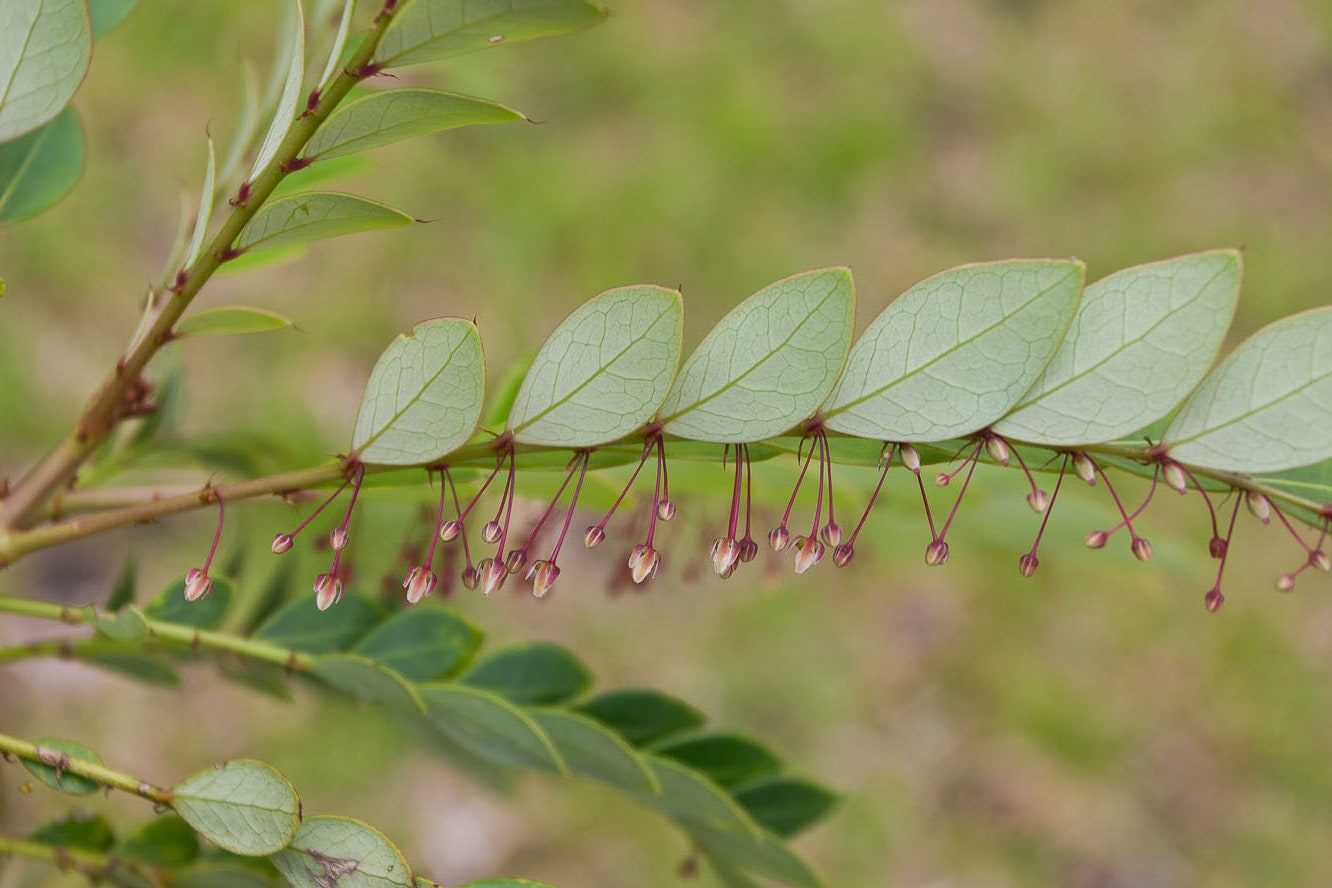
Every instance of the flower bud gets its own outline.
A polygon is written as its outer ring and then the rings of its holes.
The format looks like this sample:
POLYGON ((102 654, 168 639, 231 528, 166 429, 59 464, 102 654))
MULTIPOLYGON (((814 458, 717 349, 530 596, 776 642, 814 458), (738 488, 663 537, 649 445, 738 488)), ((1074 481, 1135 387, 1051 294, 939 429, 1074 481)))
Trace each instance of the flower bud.
POLYGON ((1095 549, 1099 549, 1105 546, 1109 536, 1107 532, 1103 530, 1094 530, 1087 535, 1085 539, 1085 544, 1088 548, 1095 549))
POLYGON ((747 537, 740 541, 740 551, 739 558, 741 562, 748 563, 754 560, 758 553, 759 549, 758 543, 751 537, 747 537))
POLYGON ((1328 572, 1332 567, 1332 562, 1326 552, 1320 549, 1310 553, 1308 561, 1310 565, 1324 572, 1328 572))
POLYGON ((1145 562, 1151 559, 1152 555, 1152 548, 1150 543, 1147 539, 1140 537, 1135 537, 1131 543, 1131 551, 1135 558, 1141 561, 1145 562))
POLYGON ((1249 511, 1265 525, 1269 522, 1271 514, 1271 504, 1267 496, 1257 491, 1249 490, 1246 494, 1246 505, 1249 511))
POLYGON ((349 539, 349 536, 345 528, 339 527, 331 531, 329 535, 329 542, 330 546, 333 551, 339 551, 345 547, 349 539))
POLYGON ((949 556, 949 547, 945 540, 940 539, 936 539, 929 544, 926 549, 925 562, 930 566, 939 566, 945 563, 949 556))
POLYGON ((1223 538, 1215 536, 1209 542, 1208 548, 1210 556, 1214 559, 1222 559, 1226 557, 1228 550, 1228 542, 1223 538))
POLYGON ((505 563, 506 568, 510 574, 516 574, 527 564, 527 552, 523 549, 516 549, 510 551, 507 556, 505 563))
POLYGON ((525 578, 533 582, 533 595, 538 598, 543 597, 553 585, 560 575, 560 570, 554 562, 548 561, 537 561, 529 569, 525 578))
POLYGON ((1292 572, 1281 576, 1277 581, 1276 588, 1282 592, 1289 592, 1293 590, 1296 582, 1296 576, 1292 572))
POLYGON ((985 448, 992 461, 1002 466, 1008 467, 1010 461, 1010 451, 1009 446, 1005 440, 997 436, 991 435, 985 436, 985 448))
POLYGON ((1095 462, 1084 452, 1078 452, 1074 454, 1072 462, 1076 474, 1086 483, 1090 486, 1094 486, 1096 482, 1095 462))
POLYGON ((1049 496, 1042 490, 1038 488, 1030 491, 1026 497, 1026 501, 1032 510, 1038 513, 1044 513, 1047 509, 1049 505, 1049 496))
POLYGON ((656 575, 659 567, 660 555, 655 549, 645 544, 638 544, 633 547, 627 563, 635 583, 640 584, 656 575))
POLYGON ((339 578, 330 573, 323 573, 318 576, 314 584, 314 590, 316 594, 316 603, 319 610, 324 611, 341 599, 343 592, 343 583, 339 578))
POLYGON ((462 530, 463 526, 461 521, 457 519, 451 519, 443 521, 440 525, 438 535, 441 542, 449 542, 458 537, 462 530))
POLYGON ((211 579, 202 569, 194 568, 187 573, 184 586, 184 596, 186 600, 192 602, 207 596, 210 592, 213 584, 211 579))
POLYGON ((601 525, 589 525, 586 530, 584 538, 585 547, 591 549, 601 544, 604 540, 606 535, 604 529, 601 525))
POLYGON ((785 526, 780 526, 771 530, 768 535, 768 543, 773 552, 781 552, 785 550, 789 544, 790 538, 789 532, 785 526))
POLYGON ((480 566, 481 574, 481 587, 484 595, 489 596, 502 586, 509 573, 504 563, 497 559, 487 559, 482 561, 480 566))
POLYGON ((484 525, 481 535, 484 541, 492 544, 497 542, 502 534, 502 527, 498 520, 492 519, 484 525))
POLYGON ((669 522, 675 517, 676 511, 676 507, 674 503, 668 499, 662 499, 657 506, 657 514, 660 521, 669 522))
POLYGON ((1186 473, 1179 463, 1171 461, 1164 464, 1163 469, 1163 479, 1167 485, 1174 489, 1182 495, 1186 493, 1188 488, 1186 473))
POLYGON ((409 604, 417 604, 434 590, 438 582, 438 578, 434 573, 424 566, 415 566, 408 573, 403 583, 403 587, 406 591, 406 599, 409 604))
POLYGON ((849 542, 845 542, 835 546, 833 554, 833 563, 839 568, 847 566, 852 560, 855 554, 853 545, 849 542))
POLYGON ((1224 602, 1225 598, 1221 592, 1219 587, 1214 587, 1205 594, 1205 605, 1208 611, 1212 613, 1216 613, 1224 602))
POLYGON ((461 579, 464 587, 470 590, 474 590, 478 587, 480 580, 480 573, 475 567, 469 566, 462 572, 461 579))
POLYGON ((290 550, 295 542, 292 534, 280 533, 274 537, 270 547, 273 554, 282 554, 290 550))
POLYGON ((951 475, 947 473, 941 473, 936 476, 935 481, 936 485, 940 487, 947 487, 950 483, 952 479, 951 475))
POLYGON ((833 521, 829 521, 822 529, 821 534, 822 541, 828 546, 835 548, 841 544, 843 537, 843 533, 841 527, 833 521))
POLYGON ((825 547, 822 542, 812 537, 799 537, 794 544, 796 551, 794 563, 795 574, 802 574, 821 561, 825 553, 825 547))
POLYGON ((920 474, 921 464, 919 452, 912 444, 905 443, 900 445, 898 451, 901 464, 910 471, 916 474, 920 474))
POLYGON ((733 538, 727 537, 714 540, 710 554, 714 571, 717 575, 722 576, 733 570, 740 557, 740 544, 733 538))
POLYGON ((1034 552, 1027 552, 1019 558, 1019 570, 1022 576, 1029 578, 1034 575, 1039 565, 1039 559, 1034 552))

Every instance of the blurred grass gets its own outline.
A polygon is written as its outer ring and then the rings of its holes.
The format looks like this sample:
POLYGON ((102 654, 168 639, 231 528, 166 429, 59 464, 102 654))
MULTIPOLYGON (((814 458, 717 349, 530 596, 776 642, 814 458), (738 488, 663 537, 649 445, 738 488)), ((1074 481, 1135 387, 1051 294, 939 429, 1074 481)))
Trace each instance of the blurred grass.
MULTIPOLYGON (((400 206, 431 224, 317 246, 304 260, 211 284, 199 304, 252 303, 293 316, 301 332, 195 343, 175 356, 189 384, 184 429, 198 438, 259 432, 272 439, 278 465, 302 465, 344 447, 364 378, 383 344, 425 316, 477 316, 496 378, 582 300, 607 287, 641 281, 684 287, 690 344, 746 293, 814 265, 851 264, 859 286, 862 324, 912 282, 955 263, 1018 255, 1081 256, 1094 279, 1126 265, 1216 245, 1243 245, 1247 269, 1235 337, 1332 293, 1332 11, 1320 2, 1100 3, 1089 0, 911 0, 899 3, 618 0, 604 26, 559 40, 500 50, 400 76, 508 103, 542 122, 469 130, 386 148, 347 187, 400 206)), ((571 644, 603 682, 658 685, 698 704, 722 725, 755 732, 802 771, 847 791, 843 810, 799 843, 833 885, 1317 885, 1326 880, 1320 842, 1332 827, 1332 781, 1323 740, 1332 728, 1332 609, 1326 577, 1305 575, 1294 597, 1274 594, 1271 581, 1299 559, 1276 531, 1242 523, 1219 617, 1200 606, 1213 572, 1197 498, 1162 503, 1147 516, 1157 558, 1144 568, 1120 545, 1085 553, 1081 535, 1112 520, 1100 489, 1062 498, 1034 580, 1019 580, 1015 564, 1036 526, 1011 478, 984 472, 961 514, 949 565, 923 568, 924 528, 902 478, 862 539, 855 568, 792 579, 771 564, 721 585, 702 570, 707 540, 723 518, 720 494, 685 501, 666 550, 670 577, 644 593, 606 596, 613 557, 574 553, 552 598, 460 596, 458 605, 498 640, 543 637, 571 644)), ((147 1, 102 42, 76 102, 89 134, 89 167, 74 196, 32 223, 0 234, 0 465, 12 474, 66 429, 135 326, 137 300, 165 257, 180 193, 196 193, 206 129, 225 142, 238 105, 242 59, 266 66, 273 4, 147 1)), ((684 847, 666 826, 604 790, 531 777, 504 801, 451 774, 403 732, 344 706, 268 703, 193 673, 184 694, 140 689, 69 666, 11 668, 0 684, 0 716, 10 733, 71 735, 165 783, 225 755, 258 755, 288 771, 313 811, 355 814, 387 830, 440 882, 505 871, 570 885, 669 885, 684 847)), ((97 600, 131 541, 161 583, 201 558, 213 517, 201 515, 71 546, 0 574, 5 591, 97 600)), ((411 519, 389 497, 362 521, 367 578, 392 560, 411 519)), ((17 793, 12 769, 3 769, 0 824, 15 834, 60 801, 17 793)), ((254 545, 291 520, 286 509, 249 507, 227 532, 254 545)), ((10 639, 34 627, 0 625, 10 639)))

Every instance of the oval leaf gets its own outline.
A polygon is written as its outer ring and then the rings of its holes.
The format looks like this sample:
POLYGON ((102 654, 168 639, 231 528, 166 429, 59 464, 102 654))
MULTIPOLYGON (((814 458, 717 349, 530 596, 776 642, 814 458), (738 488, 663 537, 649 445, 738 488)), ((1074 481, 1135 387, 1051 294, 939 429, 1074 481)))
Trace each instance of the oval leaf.
POLYGON ((683 365, 674 387, 660 412, 666 432, 693 440, 724 443, 753 442, 782 433, 813 414, 834 386, 846 359, 853 331, 855 303, 854 285, 848 268, 829 268, 802 273, 777 282, 752 295, 724 317, 683 365))
POLYGON ((364 701, 382 704, 392 709, 416 713, 425 712, 423 702, 415 687, 394 670, 364 657, 341 654, 329 654, 315 657, 309 664, 309 673, 329 685, 364 701))
POLYGON ((32 130, 52 119, 65 107, 85 75, 91 57, 92 39, 91 24, 85 3, 80 0, 6 0, 0 7, 0 142, 8 141, 32 130))
POLYGON ((529 713, 550 738, 570 772, 593 778, 632 792, 655 793, 659 789, 655 776, 642 759, 620 736, 587 717, 562 709, 536 709, 529 713))
POLYGON ((62 819, 46 823, 33 832, 29 837, 30 841, 65 848, 73 848, 97 852, 107 851, 115 844, 114 834, 109 823, 99 815, 75 810, 62 819))
POLYGON ((677 698, 651 689, 623 688, 602 693, 578 705, 578 710, 619 733, 630 743, 636 746, 649 744, 667 736, 701 726, 705 720, 703 715, 692 706, 677 698))
POLYGON ((459 679, 465 685, 495 692, 516 703, 528 705, 547 705, 559 703, 577 696, 591 687, 591 676, 583 663, 569 651, 557 645, 537 642, 514 645, 488 654, 467 670, 459 679))
POLYGON ((691 830, 695 828, 714 834, 740 837, 753 841, 759 834, 758 827, 727 793, 699 772, 671 760, 647 753, 644 758, 660 785, 659 794, 635 794, 636 798, 644 804, 667 814, 691 830))
POLYGON ((69 758, 77 759, 101 765, 103 760, 85 746, 77 742, 59 739, 46 738, 35 741, 42 762, 34 762, 24 759, 23 764, 26 769, 49 787, 73 795, 89 795, 101 789, 101 784, 93 780, 67 772, 69 758))
POLYGON ((196 833, 181 817, 168 815, 151 819, 123 838, 115 851, 120 856, 159 866, 177 867, 189 863, 199 856, 200 847, 196 833))
POLYGON ((91 641, 74 648, 74 655, 80 662, 149 684, 164 687, 180 687, 181 681, 178 672, 162 658, 145 653, 141 643, 125 643, 113 641, 91 641))
POLYGON ((353 438, 353 449, 364 462, 393 465, 410 465, 428 463, 441 458, 462 445, 472 434, 480 417, 485 387, 485 367, 479 335, 473 323, 458 318, 440 318, 416 325, 411 337, 400 336, 382 353, 371 374, 357 416, 353 438))
POLYGON ((530 717, 511 704, 494 694, 452 684, 435 683, 418 687, 431 722, 448 738, 469 752, 485 760, 508 766, 518 766, 563 773, 565 768, 551 740, 530 717))
POLYGON ((1332 459, 1332 306, 1300 313, 1268 325, 1245 341, 1213 371, 1183 405, 1163 437, 1171 456, 1179 461, 1216 470, 1245 473, 1277 472, 1332 459))
POLYGON ((877 440, 927 442, 962 436, 981 430, 1010 411, 1046 367, 1064 336, 1082 290, 1084 267, 1081 262, 1058 260, 1014 260, 959 266, 922 281, 893 302, 871 324, 850 353, 844 373, 824 407, 828 429, 877 440))
POLYGON ((309 192, 273 200, 258 211, 239 236, 235 246, 237 250, 277 249, 316 240, 365 231, 410 224, 414 219, 400 211, 378 202, 340 192, 309 192))
POLYGON ((176 338, 205 335, 238 335, 268 332, 292 326, 291 320, 279 314, 262 309, 240 306, 229 306, 202 310, 186 317, 176 326, 176 338))
POLYGON ((367 824, 349 818, 333 816, 315 816, 305 820, 289 847, 272 856, 271 860, 291 885, 300 888, 412 888, 413 878, 402 852, 380 832, 367 824))
POLYGON ((189 825, 211 842, 233 853, 250 856, 271 854, 286 846, 296 834, 299 823, 299 802, 294 788, 280 773, 265 763, 252 760, 236 760, 199 772, 173 789, 172 806, 189 825))
POLYGON ((591 447, 621 438, 641 427, 654 415, 669 391, 680 357, 683 317, 680 293, 648 284, 611 289, 588 301, 569 316, 543 344, 522 383, 509 416, 509 426, 518 442, 560 447, 591 447))
POLYGON ((653 752, 680 762, 704 774, 720 786, 729 787, 758 778, 775 774, 780 766, 780 761, 772 752, 751 739, 733 733, 709 732, 670 740, 653 748, 653 752))
POLYGON ((257 153, 249 177, 252 181, 273 159, 294 120, 301 97, 305 62, 304 37, 305 31, 303 10, 300 0, 292 0, 284 15, 284 33, 282 40, 286 73, 280 96, 268 129, 257 153))
POLYGON ((245 858, 233 859, 221 862, 207 861, 194 864, 173 871, 170 882, 171 888, 275 888, 286 883, 275 873, 269 874, 243 862, 245 858))
POLYGON ((224 619, 233 596, 232 584, 225 579, 214 577, 212 588, 208 595, 196 601, 187 601, 184 596, 185 578, 179 579, 166 588, 144 610, 144 615, 154 620, 205 629, 216 628, 224 619))
POLYGON ((48 123, 0 147, 0 222, 13 223, 29 218, 54 205, 72 189, 81 174, 84 163, 84 137, 75 110, 70 105, 48 123))
POLYGON ((360 596, 346 595, 337 607, 324 611, 319 611, 314 596, 303 595, 267 619, 255 633, 255 638, 278 646, 305 653, 320 654, 340 652, 348 649, 381 619, 382 613, 378 607, 360 596))
POLYGON ((390 667, 411 681, 428 681, 449 675, 472 657, 482 641, 481 632, 459 616, 440 607, 423 606, 398 612, 379 625, 356 645, 355 652, 390 667))
POLYGON ((759 779, 735 789, 734 797, 760 825, 778 835, 785 837, 793 836, 825 816, 838 803, 837 795, 826 788, 805 780, 782 777, 759 779))
POLYGON ((1192 391, 1213 363, 1233 316, 1239 293, 1242 270, 1241 256, 1236 250, 1216 250, 1133 267, 1115 273, 1086 288, 1065 338, 1046 369, 1012 412, 991 426, 995 432, 1014 439, 1051 446, 1070 447, 1112 441, 1142 429, 1168 414, 1192 391))
POLYGON ((390 24, 378 48, 376 59, 385 66, 403 66, 436 60, 519 41, 560 34, 594 24, 604 18, 606 11, 581 0, 489 0, 461 3, 456 0, 416 0, 400 12, 390 24))
POLYGON ((324 160, 363 151, 412 137, 459 127, 523 119, 520 113, 496 103, 433 89, 403 88, 373 93, 338 108, 319 129, 306 146, 304 157, 309 160, 324 160))

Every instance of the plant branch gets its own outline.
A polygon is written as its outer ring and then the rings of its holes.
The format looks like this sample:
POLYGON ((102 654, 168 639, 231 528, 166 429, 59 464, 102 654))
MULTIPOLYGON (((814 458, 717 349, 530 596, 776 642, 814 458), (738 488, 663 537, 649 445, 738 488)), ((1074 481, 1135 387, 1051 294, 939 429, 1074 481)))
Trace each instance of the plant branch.
POLYGON ((8 758, 15 758, 54 768, 61 772, 80 776, 109 788, 119 789, 158 804, 170 804, 172 796, 170 792, 147 782, 97 763, 71 756, 64 752, 0 733, 0 752, 8 758))
POLYGON ((143 876, 148 875, 141 865, 118 856, 83 849, 53 845, 28 840, 0 837, 0 858, 14 856, 46 861, 62 871, 74 870, 92 880, 98 880, 109 877, 113 871, 128 871, 143 876))

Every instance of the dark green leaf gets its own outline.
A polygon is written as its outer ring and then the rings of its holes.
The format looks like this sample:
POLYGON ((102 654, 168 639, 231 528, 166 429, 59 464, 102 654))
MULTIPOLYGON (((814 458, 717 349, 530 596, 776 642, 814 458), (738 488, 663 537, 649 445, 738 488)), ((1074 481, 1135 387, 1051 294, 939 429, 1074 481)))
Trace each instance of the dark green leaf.
POLYGON ((418 690, 396 671, 365 657, 343 654, 328 654, 314 657, 309 664, 309 673, 329 685, 364 701, 378 703, 399 711, 423 713, 425 708, 418 690))
POLYGON ((128 604, 133 602, 137 587, 137 562, 133 554, 129 554, 126 559, 116 582, 112 589, 105 606, 106 611, 114 613, 119 611, 128 604))
POLYGON ((240 306, 229 306, 203 310, 187 316, 177 326, 175 331, 177 338, 206 335, 241 335, 268 332, 292 326, 292 321, 284 316, 262 309, 240 306))
POLYGON ((836 794, 817 784, 796 778, 773 777, 760 779, 736 788, 733 796, 761 826, 780 836, 787 837, 793 836, 828 814, 838 801, 836 794))
POLYGON ((79 645, 74 648, 74 655, 79 661, 153 685, 172 688, 181 686, 180 676, 172 666, 162 658, 145 653, 140 644, 98 640, 79 645))
POLYGON ((486 760, 509 766, 518 766, 563 773, 565 768, 551 740, 532 718, 497 695, 453 684, 435 683, 419 686, 429 719, 444 735, 468 751, 486 760))
POLYGON ((780 766, 780 760, 770 751, 751 739, 733 733, 709 732, 671 739, 653 747, 653 752, 680 762, 699 771, 721 786, 729 787, 761 777, 775 774, 780 766))
POLYGON ((177 867, 189 863, 199 856, 200 847, 198 839, 193 828, 180 817, 173 815, 163 815, 148 821, 121 839, 117 849, 117 855, 158 866, 177 867))
POLYGON ((40 126, 55 117, 71 98, 86 73, 91 55, 91 24, 84 0, 6 0, 0 6, 0 142, 9 141, 40 126))
POLYGON ((576 708, 619 733, 634 746, 643 746, 673 734, 701 726, 706 719, 699 711, 678 698, 650 689, 627 688, 608 691, 580 704, 576 708))
POLYGON ((471 882, 458 886, 458 888, 554 888, 546 883, 522 879, 487 879, 485 880, 471 882))
POLYGON ((481 643, 482 636, 479 630, 449 610, 433 606, 425 605, 397 612, 374 629, 355 646, 355 652, 396 670, 411 681, 426 681, 448 676, 471 658, 481 643))
POLYGON ((94 37, 99 37, 113 29, 122 22, 135 7, 137 0, 88 0, 92 29, 94 37))
POLYGON ((354 153, 420 135, 465 126, 523 119, 523 114, 492 102, 437 90, 420 88, 403 88, 372 93, 338 108, 318 130, 305 149, 305 158, 323 160, 354 153))
POLYGON ((405 213, 378 202, 352 195, 335 192, 310 192, 272 200, 258 211, 240 235, 235 245, 238 250, 273 250, 317 240, 366 231, 410 224, 414 220, 405 213))
POLYGON ((629 791, 652 794, 658 792, 655 775, 632 748, 617 734, 588 717, 563 709, 536 709, 528 712, 550 738, 570 772, 594 778, 629 791))
POLYGON ((671 760, 648 753, 642 756, 657 779, 660 789, 657 794, 635 794, 636 798, 644 804, 668 814, 691 830, 703 830, 712 834, 736 836, 752 842, 759 834, 758 827, 727 793, 699 772, 671 760))
POLYGON ((278 646, 305 653, 322 654, 345 651, 368 632, 382 617, 382 611, 374 604, 360 596, 346 595, 338 606, 325 611, 318 610, 314 596, 307 593, 287 605, 267 619, 255 634, 255 638, 278 646))
POLYGON ((57 790, 73 795, 88 795, 100 791, 101 785, 95 781, 67 772, 70 759, 77 759, 101 765, 103 761, 87 747, 73 741, 48 738, 35 740, 41 762, 23 761, 24 767, 45 784, 57 790))
POLYGON ((294 888, 403 888, 411 888, 414 879, 403 855, 382 833, 366 824, 349 818, 332 816, 315 816, 305 820, 289 847, 273 855, 271 860, 294 888))
POLYGON ((605 16, 605 11, 582 0, 483 0, 461 4, 458 0, 416 0, 401 11, 390 25, 379 46, 376 59, 386 66, 397 67, 427 62, 524 40, 560 34, 596 23, 605 16))
POLYGON ((758 882, 749 876, 745 872, 717 854, 705 854, 706 859, 715 876, 724 888, 761 888, 758 882))
POLYGON ((171 881, 171 888, 285 888, 286 881, 277 875, 269 876, 250 868, 234 863, 209 861, 194 864, 174 871, 171 881))
POLYGON ((83 170, 85 149, 83 133, 75 109, 70 105, 59 113, 54 119, 8 143, 0 143, 0 223, 15 223, 36 215, 54 205, 74 187, 83 170))
POLYGON ((291 699, 288 670, 271 663, 257 661, 242 657, 224 658, 218 661, 219 671, 224 677, 283 701, 291 699))
MULTIPOLYGON (((293 585, 297 563, 295 559, 280 559, 278 567, 267 580, 260 591, 258 598, 247 607, 242 634, 247 636, 254 635, 265 622, 271 620, 283 605, 293 585)), ((331 619, 333 615, 320 612, 322 616, 326 616, 331 619)), ((232 576, 239 576, 239 573, 228 573, 232 576)))
POLYGON ((229 851, 246 856, 271 854, 286 846, 295 835, 300 822, 298 798, 293 787, 280 773, 266 763, 250 760, 236 760, 203 771, 174 787, 172 805, 185 821, 208 840, 229 851))
POLYGON ((144 615, 153 620, 204 629, 217 628, 224 619, 233 595, 232 585, 227 579, 214 577, 211 592, 201 599, 191 602, 184 598, 185 579, 182 577, 167 587, 144 610, 144 615))
POLYGON ((112 829, 108 822, 99 815, 75 810, 60 820, 51 821, 38 828, 28 837, 32 841, 54 846, 99 852, 105 851, 112 847, 115 841, 112 829))
POLYGON ((571 652, 557 645, 537 642, 514 645, 488 654, 473 665, 459 678, 462 683, 474 687, 495 692, 516 703, 528 705, 546 705, 564 702, 585 692, 591 686, 591 677, 586 668, 571 652))

